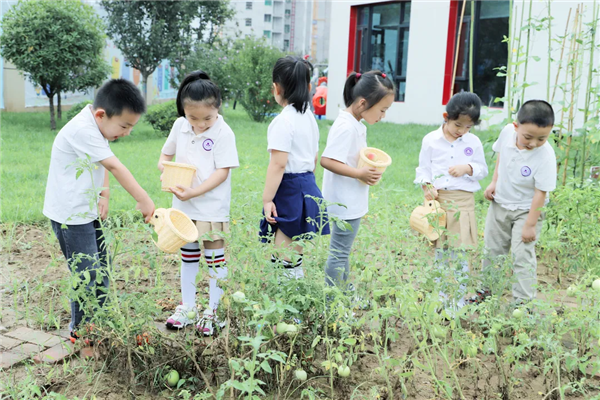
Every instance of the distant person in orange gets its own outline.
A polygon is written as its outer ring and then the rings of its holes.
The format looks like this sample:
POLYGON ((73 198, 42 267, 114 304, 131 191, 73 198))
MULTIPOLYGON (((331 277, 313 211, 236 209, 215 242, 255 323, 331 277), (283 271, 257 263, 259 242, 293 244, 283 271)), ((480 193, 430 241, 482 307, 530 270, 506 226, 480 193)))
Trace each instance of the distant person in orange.
POLYGON ((313 107, 314 109, 314 113, 317 117, 319 119, 326 114, 327 96, 327 77, 321 77, 318 81, 317 88, 312 100, 313 107))

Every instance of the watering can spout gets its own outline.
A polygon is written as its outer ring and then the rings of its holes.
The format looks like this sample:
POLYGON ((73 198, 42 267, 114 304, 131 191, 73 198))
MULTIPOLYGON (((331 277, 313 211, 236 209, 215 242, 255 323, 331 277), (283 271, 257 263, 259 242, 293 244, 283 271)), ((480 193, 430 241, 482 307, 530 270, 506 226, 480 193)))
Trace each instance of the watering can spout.
POLYGON ((151 216, 150 222, 154 227, 156 232, 159 233, 164 223, 167 210, 163 208, 159 208, 157 209, 156 209, 152 217, 151 216))

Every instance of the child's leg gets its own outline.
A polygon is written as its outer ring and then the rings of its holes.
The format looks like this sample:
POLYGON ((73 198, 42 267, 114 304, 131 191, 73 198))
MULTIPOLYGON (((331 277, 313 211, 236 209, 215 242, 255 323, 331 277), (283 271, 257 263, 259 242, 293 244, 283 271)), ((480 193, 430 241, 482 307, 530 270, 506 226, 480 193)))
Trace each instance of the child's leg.
MULTIPOLYGON (((61 249, 68 263, 71 273, 83 280, 83 272, 88 271, 90 278, 87 288, 90 292, 95 293, 96 279, 96 270, 101 268, 97 238, 97 231, 93 222, 81 225, 69 225, 63 230, 62 224, 52 221, 52 228, 60 244, 61 249)), ((71 321, 69 327, 72 332, 76 330, 81 322, 84 320, 84 312, 80 303, 77 299, 71 299, 71 321)))
POLYGON ((275 232, 275 239, 274 243, 276 249, 283 248, 292 247, 298 255, 298 258, 294 261, 288 257, 283 257, 282 262, 279 254, 272 256, 272 262, 275 264, 281 263, 285 269, 288 276, 298 279, 304 277, 304 273, 302 268, 303 256, 303 248, 298 245, 294 245, 294 241, 286 235, 279 229, 275 232))
POLYGON ((521 211, 516 215, 512 233, 513 271, 517 281, 512 287, 512 292, 514 300, 523 300, 527 301, 536 298, 536 290, 534 286, 537 284, 537 264, 535 246, 541 232, 543 218, 541 216, 536 225, 536 240, 525 244, 522 240, 522 230, 528 215, 529 211, 521 211))
POLYGON ((101 308, 104 304, 108 295, 109 282, 108 271, 107 272, 108 264, 108 256, 107 251, 106 244, 104 240, 104 235, 99 221, 95 221, 94 225, 96 229, 96 241, 99 254, 100 267, 101 267, 103 276, 102 277, 102 283, 97 284, 96 291, 96 295, 99 301, 99 305, 101 308))
POLYGON ((327 285, 331 286, 336 285, 345 290, 345 283, 348 278, 350 269, 349 266, 349 255, 360 225, 361 218, 346 221, 351 226, 344 230, 339 228, 335 223, 331 233, 331 240, 325 273, 326 275, 325 280, 327 285))
POLYGON ((483 261, 483 273, 488 272, 488 267, 494 263, 499 257, 508 255, 510 250, 513 221, 511 215, 512 213, 493 201, 488 210, 484 233, 485 257, 483 261))
POLYGON ((181 289, 183 306, 187 309, 192 309, 196 307, 196 279, 199 269, 199 263, 201 256, 201 250, 198 241, 185 244, 181 249, 181 289))
POLYGON ((212 241, 204 241, 205 255, 205 259, 209 269, 209 310, 216 310, 220 301, 223 291, 218 285, 218 280, 223 280, 227 278, 228 272, 224 251, 224 240, 216 240, 212 241))

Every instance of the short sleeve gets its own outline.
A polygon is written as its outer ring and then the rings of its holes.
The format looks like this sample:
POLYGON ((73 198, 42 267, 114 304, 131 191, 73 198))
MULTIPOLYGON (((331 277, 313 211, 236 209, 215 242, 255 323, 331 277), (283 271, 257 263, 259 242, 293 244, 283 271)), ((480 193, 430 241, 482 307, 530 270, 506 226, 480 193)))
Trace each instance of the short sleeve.
POLYGON ((514 127, 511 123, 503 128, 498 138, 494 144, 493 144, 492 148, 494 152, 499 153, 502 147, 505 143, 508 138, 514 133, 514 127))
POLYGON ((237 154, 235 136, 232 130, 226 126, 220 131, 218 139, 213 149, 214 155, 215 166, 217 169, 222 168, 235 168, 239 167, 238 152, 237 154))
POLYGON ((268 150, 274 150, 291 153, 294 132, 293 128, 287 119, 282 115, 278 115, 271 123, 268 128, 268 150))
POLYGON ((171 156, 171 155, 175 155, 176 151, 177 140, 178 134, 181 129, 181 125, 183 121, 183 117, 176 120, 162 149, 161 152, 163 154, 171 156))
POLYGON ((332 127, 328 135, 326 147, 322 153, 322 157, 329 158, 347 164, 350 150, 352 143, 350 136, 353 132, 351 130, 352 128, 343 123, 332 127))
POLYGON ((556 161, 555 153, 553 148, 548 144, 549 148, 544 155, 544 161, 538 167, 536 171, 534 176, 535 188, 541 191, 550 192, 556 189, 557 172, 556 161))
POLYGON ((78 130, 69 143, 79 158, 84 158, 89 154, 91 162, 99 162, 115 155, 111 150, 107 140, 99 130, 90 128, 78 130))

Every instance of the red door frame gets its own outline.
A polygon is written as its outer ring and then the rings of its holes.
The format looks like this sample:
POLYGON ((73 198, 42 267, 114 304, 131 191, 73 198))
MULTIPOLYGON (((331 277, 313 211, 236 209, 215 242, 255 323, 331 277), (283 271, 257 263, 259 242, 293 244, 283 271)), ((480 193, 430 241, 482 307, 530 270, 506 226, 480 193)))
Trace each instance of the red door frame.
POLYGON ((446 105, 450 99, 451 95, 451 90, 454 83, 452 79, 457 38, 456 39, 457 31, 457 17, 459 2, 458 0, 450 0, 449 17, 447 40, 447 50, 445 67, 444 82, 442 97, 442 105, 446 105))

